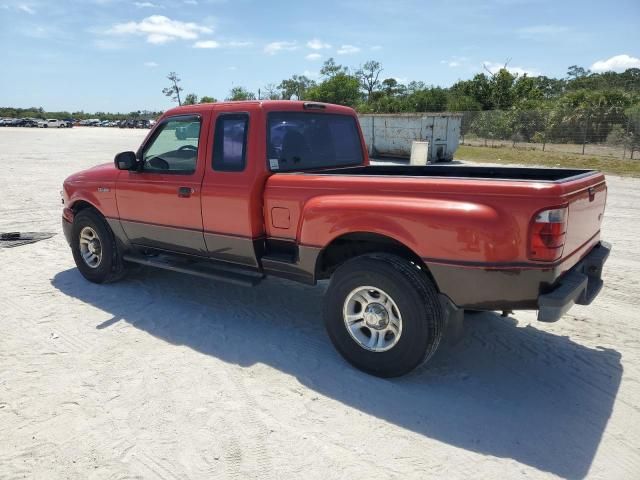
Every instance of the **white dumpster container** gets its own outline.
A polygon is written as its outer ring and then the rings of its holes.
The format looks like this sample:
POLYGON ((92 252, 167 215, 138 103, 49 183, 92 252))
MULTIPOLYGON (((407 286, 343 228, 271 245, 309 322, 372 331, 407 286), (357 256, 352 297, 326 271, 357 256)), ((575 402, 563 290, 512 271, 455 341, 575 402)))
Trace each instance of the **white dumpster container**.
POLYGON ((427 165, 429 148, 429 141, 417 141, 413 140, 411 146, 410 165, 415 166, 423 166, 427 165))

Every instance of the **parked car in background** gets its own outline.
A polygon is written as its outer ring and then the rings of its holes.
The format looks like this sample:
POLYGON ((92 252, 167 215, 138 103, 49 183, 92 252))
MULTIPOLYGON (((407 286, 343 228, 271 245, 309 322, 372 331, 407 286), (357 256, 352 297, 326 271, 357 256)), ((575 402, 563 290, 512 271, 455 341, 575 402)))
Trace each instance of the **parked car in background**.
POLYGON ((48 119, 44 120, 40 120, 37 125, 42 128, 64 128, 66 127, 66 123, 62 120, 56 119, 48 119))
POLYGON ((31 128, 38 127, 38 119, 31 118, 22 119, 24 120, 24 122, 22 126, 31 128))

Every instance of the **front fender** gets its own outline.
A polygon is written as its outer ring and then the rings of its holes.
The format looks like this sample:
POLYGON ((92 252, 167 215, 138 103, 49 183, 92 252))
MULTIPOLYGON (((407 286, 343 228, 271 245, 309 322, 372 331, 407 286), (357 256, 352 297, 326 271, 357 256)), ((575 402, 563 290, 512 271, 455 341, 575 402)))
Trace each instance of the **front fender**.
POLYGON ((81 183, 65 182, 64 187, 65 207, 72 209, 80 202, 85 202, 91 205, 104 216, 108 218, 118 218, 118 213, 115 198, 115 183, 107 182, 93 182, 81 183))

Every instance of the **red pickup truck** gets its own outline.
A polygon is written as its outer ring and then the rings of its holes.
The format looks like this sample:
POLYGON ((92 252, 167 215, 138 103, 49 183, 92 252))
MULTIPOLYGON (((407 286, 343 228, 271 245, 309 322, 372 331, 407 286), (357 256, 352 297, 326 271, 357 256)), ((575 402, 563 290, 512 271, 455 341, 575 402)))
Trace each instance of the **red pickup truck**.
POLYGON ((607 191, 603 174, 589 170, 440 166, 423 167, 371 165, 354 110, 330 104, 289 101, 251 101, 182 106, 166 112, 136 152, 119 153, 112 162, 67 177, 63 191, 63 228, 79 270, 89 281, 101 283, 121 278, 130 264, 142 264, 250 286, 270 275, 311 284, 330 278, 323 315, 329 335, 336 348, 353 365, 377 376, 398 376, 411 370, 434 354, 447 326, 459 324, 464 309, 495 310, 536 309, 540 321, 556 321, 574 304, 589 304, 602 288, 601 271, 611 247, 599 238, 607 191))

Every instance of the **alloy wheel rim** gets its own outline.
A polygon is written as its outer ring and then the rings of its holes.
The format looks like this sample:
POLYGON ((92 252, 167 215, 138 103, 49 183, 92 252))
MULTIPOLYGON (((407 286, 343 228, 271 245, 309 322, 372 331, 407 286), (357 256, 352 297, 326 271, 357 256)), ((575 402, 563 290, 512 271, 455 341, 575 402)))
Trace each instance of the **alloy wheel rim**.
POLYGON ((396 345, 402 335, 402 319, 399 308, 391 296, 379 288, 371 286, 362 286, 353 290, 346 298, 343 308, 343 317, 346 328, 353 340, 361 347, 369 351, 378 352, 388 351, 396 345))
POLYGON ((100 239, 95 231, 92 227, 86 226, 81 230, 79 240, 80 251, 82 258, 86 265, 93 269, 98 268, 102 260, 102 247, 100 239))

